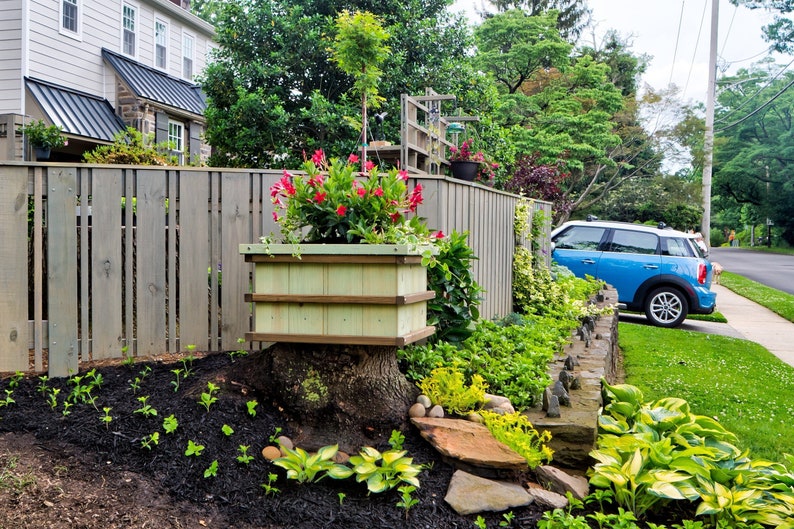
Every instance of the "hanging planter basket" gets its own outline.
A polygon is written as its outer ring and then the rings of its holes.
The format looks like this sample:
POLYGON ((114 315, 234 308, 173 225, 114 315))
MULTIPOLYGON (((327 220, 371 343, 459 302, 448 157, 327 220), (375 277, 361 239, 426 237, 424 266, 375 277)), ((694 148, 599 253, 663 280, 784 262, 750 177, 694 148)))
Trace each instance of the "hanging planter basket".
POLYGON ((479 162, 465 161, 451 161, 450 164, 452 175, 454 178, 467 181, 474 181, 477 175, 480 163, 479 162))
POLYGON ((436 328, 427 325, 427 300, 434 298, 434 292, 427 289, 427 270, 421 263, 423 252, 434 247, 414 247, 406 245, 385 245, 309 244, 298 247, 299 257, 294 256, 296 246, 283 244, 242 244, 239 249, 247 261, 255 264, 255 288, 253 293, 246 294, 245 300, 254 304, 254 330, 246 335, 246 341, 402 346, 432 335, 436 328))

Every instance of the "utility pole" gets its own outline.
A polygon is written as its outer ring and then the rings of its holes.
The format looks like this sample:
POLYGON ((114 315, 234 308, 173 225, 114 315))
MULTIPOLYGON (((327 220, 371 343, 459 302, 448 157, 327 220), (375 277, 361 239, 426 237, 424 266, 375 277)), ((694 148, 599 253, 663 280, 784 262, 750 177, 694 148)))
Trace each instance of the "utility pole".
POLYGON ((704 162, 702 178, 703 214, 701 229, 706 244, 710 247, 711 195, 713 158, 715 97, 716 93, 716 65, 718 32, 719 0, 712 0, 711 27, 709 61, 707 96, 704 143, 704 162))

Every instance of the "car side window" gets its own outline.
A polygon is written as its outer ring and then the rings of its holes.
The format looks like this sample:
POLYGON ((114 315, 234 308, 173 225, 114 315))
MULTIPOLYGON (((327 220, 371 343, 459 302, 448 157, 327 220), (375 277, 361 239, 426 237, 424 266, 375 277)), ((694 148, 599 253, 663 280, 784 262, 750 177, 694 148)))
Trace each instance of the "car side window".
POLYGON ((658 239, 657 235, 650 233, 635 231, 618 229, 614 231, 612 239, 607 251, 619 253, 653 254, 657 253, 658 239))
POLYGON ((555 248, 559 249, 582 250, 587 250, 594 251, 598 249, 606 229, 599 227, 575 226, 554 238, 555 248))
POLYGON ((662 249, 663 255, 678 257, 688 257, 692 256, 686 241, 680 238, 662 238, 662 249))

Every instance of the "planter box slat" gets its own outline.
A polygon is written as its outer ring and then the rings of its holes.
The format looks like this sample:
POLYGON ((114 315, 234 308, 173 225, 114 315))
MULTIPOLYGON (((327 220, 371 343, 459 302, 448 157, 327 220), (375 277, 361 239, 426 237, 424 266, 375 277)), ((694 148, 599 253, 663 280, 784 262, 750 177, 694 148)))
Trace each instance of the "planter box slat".
POLYGON ((435 298, 435 292, 431 291, 426 291, 407 295, 393 296, 356 296, 324 295, 313 295, 267 294, 251 293, 245 294, 245 302, 261 302, 312 303, 347 304, 403 305, 412 304, 421 301, 429 300, 435 298))
POLYGON ((278 342, 303 343, 332 344, 365 345, 394 346, 401 347, 432 335, 436 331, 434 326, 426 326, 425 328, 415 331, 406 336, 398 337, 366 337, 350 335, 330 335, 322 334, 314 335, 306 334, 300 335, 251 332, 245 334, 245 341, 278 342))

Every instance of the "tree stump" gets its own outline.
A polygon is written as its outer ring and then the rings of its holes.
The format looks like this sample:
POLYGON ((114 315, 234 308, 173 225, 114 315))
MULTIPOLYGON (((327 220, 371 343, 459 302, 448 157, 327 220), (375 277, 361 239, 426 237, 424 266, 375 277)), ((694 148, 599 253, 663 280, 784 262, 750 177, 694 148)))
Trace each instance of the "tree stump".
POLYGON ((322 446, 337 444, 343 452, 356 453, 362 446, 379 444, 388 440, 392 430, 402 430, 408 427, 408 409, 419 393, 418 388, 406 379, 397 366, 396 347, 380 346, 316 345, 311 344, 277 343, 262 353, 264 361, 254 365, 248 364, 246 382, 256 390, 271 397, 285 412, 294 430, 292 437, 296 445, 307 450, 315 450, 322 446))

